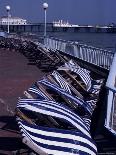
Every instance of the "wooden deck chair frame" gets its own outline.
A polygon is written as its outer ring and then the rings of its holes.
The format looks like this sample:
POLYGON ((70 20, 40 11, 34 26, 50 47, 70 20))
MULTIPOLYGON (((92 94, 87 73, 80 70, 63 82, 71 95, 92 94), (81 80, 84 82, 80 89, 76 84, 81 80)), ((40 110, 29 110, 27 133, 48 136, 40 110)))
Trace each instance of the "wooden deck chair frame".
POLYGON ((84 96, 89 96, 91 98, 95 98, 96 96, 95 95, 88 92, 86 90, 84 87, 81 83, 81 82, 76 79, 75 78, 69 71, 65 70, 56 70, 62 75, 63 74, 70 78, 72 81, 72 82, 76 82, 75 83, 83 93, 84 94, 86 95, 84 96), (62 72, 62 73, 61 74, 61 72, 62 72))
MULTIPOLYGON (((72 103, 74 102, 72 102, 62 95, 60 94, 57 95, 61 95, 60 96, 72 109, 76 109, 78 107, 72 103)), ((48 78, 47 79, 51 82, 55 84, 58 84, 50 75, 46 77, 48 78)))
MULTIPOLYGON (((83 99, 83 97, 80 92, 76 89, 74 88, 76 87, 72 87, 74 86, 70 83, 64 78, 68 84, 72 92, 77 96, 82 99, 83 99)), ((53 79, 52 73, 51 75, 49 75, 47 76, 53 79)), ((55 77, 54 79, 56 82, 58 84, 57 80, 55 80, 55 77)), ((60 76, 63 76, 60 74, 59 72, 60 76)))
MULTIPOLYGON (((59 125, 57 121, 55 120, 50 116, 48 116, 46 120, 45 118, 45 120, 47 124, 48 125, 52 127, 56 127, 55 126, 59 127, 59 125), (54 124, 52 125, 50 124, 49 121, 52 123, 54 124)), ((44 87, 40 84, 37 84, 37 85, 42 92, 48 97, 49 97, 50 100, 54 100, 47 92, 45 89, 46 88, 42 88, 44 87)), ((27 98, 32 99, 33 99, 33 97, 28 91, 24 91, 24 94, 27 98)), ((42 115, 41 117, 44 119, 42 115)))

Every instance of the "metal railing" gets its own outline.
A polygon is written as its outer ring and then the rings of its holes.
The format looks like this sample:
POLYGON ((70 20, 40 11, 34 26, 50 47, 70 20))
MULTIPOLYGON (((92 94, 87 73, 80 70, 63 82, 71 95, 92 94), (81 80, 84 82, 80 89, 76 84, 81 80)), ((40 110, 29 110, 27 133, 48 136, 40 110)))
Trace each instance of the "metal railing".
POLYGON ((77 42, 67 41, 61 39, 50 37, 51 38, 46 38, 44 39, 44 43, 46 46, 47 47, 52 48, 50 49, 58 50, 78 58, 84 61, 86 61, 93 64, 98 66, 109 70, 111 64, 113 60, 114 54, 113 52, 107 50, 99 49, 101 48, 96 48, 92 46, 89 46, 85 44, 81 44, 77 42))
POLYGON ((116 55, 115 53, 114 58, 112 64, 110 68, 110 70, 106 85, 108 91, 107 102, 107 111, 105 123, 105 127, 111 132, 116 135, 116 68, 115 70, 116 62, 116 55))

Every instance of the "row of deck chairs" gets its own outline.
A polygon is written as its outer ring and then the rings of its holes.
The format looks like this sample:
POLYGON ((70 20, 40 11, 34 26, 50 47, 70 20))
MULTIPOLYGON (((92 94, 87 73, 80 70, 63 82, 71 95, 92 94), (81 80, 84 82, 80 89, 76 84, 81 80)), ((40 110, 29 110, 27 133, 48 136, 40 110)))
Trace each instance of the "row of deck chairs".
POLYGON ((33 64, 37 64, 36 65, 43 68, 44 69, 51 70, 52 68, 52 70, 63 64, 69 60, 66 56, 61 55, 58 50, 52 50, 47 48, 43 45, 41 43, 35 42, 32 41, 27 39, 21 38, 1 38, 0 41, 0 48, 5 48, 6 50, 6 48, 10 50, 13 50, 18 51, 28 58, 29 62, 29 63, 33 64))
POLYGON ((92 115, 96 107, 96 104, 99 98, 99 93, 103 84, 104 79, 98 79, 96 80, 92 79, 90 71, 80 67, 77 63, 72 60, 70 60, 63 65, 59 67, 48 75, 44 77, 40 80, 34 83, 28 90, 24 91, 24 96, 18 99, 16 112, 17 120, 22 136, 23 142, 36 153, 39 154, 70 155, 78 154, 81 155, 88 155, 88 154, 92 155, 97 154, 97 148, 95 143, 91 136, 90 132, 91 120, 92 115))

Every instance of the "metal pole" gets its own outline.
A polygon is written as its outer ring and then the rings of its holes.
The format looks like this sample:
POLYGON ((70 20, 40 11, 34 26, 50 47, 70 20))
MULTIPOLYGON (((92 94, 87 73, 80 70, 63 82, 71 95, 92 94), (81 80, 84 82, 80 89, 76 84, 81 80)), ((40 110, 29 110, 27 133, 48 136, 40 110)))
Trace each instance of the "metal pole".
POLYGON ((46 37, 46 9, 44 9, 45 16, 44 19, 45 17, 44 22, 44 37, 46 37))
POLYGON ((8 13, 8 34, 10 32, 9 29, 9 10, 8 13))

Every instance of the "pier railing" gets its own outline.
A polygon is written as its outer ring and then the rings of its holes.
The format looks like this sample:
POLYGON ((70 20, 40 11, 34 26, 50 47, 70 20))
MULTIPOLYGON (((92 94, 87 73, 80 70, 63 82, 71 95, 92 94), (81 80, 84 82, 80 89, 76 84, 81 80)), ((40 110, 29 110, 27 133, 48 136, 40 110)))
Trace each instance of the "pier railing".
POLYGON ((116 68, 115 70, 116 64, 116 55, 115 53, 114 58, 112 64, 110 68, 110 70, 106 85, 108 91, 107 102, 107 111, 105 123, 105 127, 111 132, 116 135, 116 68))
POLYGON ((86 44, 81 44, 77 42, 71 41, 67 41, 56 38, 51 37, 49 38, 45 38, 44 40, 44 44, 48 47, 52 49, 61 51, 68 54, 73 55, 73 56, 78 58, 84 61, 86 61, 90 63, 94 64, 98 66, 109 70, 111 64, 113 60, 114 54, 113 52, 107 50, 99 49, 101 48, 96 48, 92 46, 84 45, 86 44))

